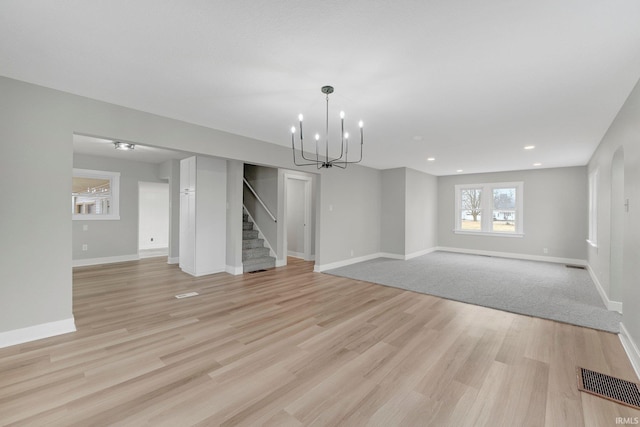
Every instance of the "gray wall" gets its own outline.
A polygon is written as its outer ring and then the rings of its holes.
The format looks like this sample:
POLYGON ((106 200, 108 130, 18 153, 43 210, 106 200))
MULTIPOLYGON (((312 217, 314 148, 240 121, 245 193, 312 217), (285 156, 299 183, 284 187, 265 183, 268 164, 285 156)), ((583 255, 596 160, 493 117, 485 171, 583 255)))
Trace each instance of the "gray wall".
MULTIPOLYGON (((640 270, 637 265, 640 255, 640 179, 640 84, 637 84, 613 122, 593 156, 588 165, 589 171, 599 169, 598 198, 598 248, 588 248, 588 261, 590 266, 606 293, 610 292, 609 285, 612 236, 615 245, 616 235, 623 237, 622 245, 623 257, 622 288, 619 293, 623 309, 623 323, 635 343, 640 343, 640 270), (611 167, 616 153, 621 147, 624 158, 624 198, 629 200, 629 211, 623 213, 623 228, 621 232, 614 230, 614 236, 611 232, 612 226, 611 222, 612 178, 616 176, 611 167)), ((614 213, 617 208, 613 205, 614 213)))
POLYGON ((406 208, 405 204, 406 186, 406 168, 395 168, 381 171, 381 191, 382 195, 381 212, 381 252, 390 254, 405 255, 405 214, 406 208))
POLYGON ((438 246, 471 250, 499 252, 535 256, 577 260, 586 260, 586 241, 588 230, 588 187, 586 167, 570 167, 508 172, 447 176, 438 178, 438 246), (454 185, 460 184, 508 182, 522 181, 524 185, 524 237, 498 237, 455 234, 453 231, 455 222, 455 196, 454 185), (543 248, 548 248, 548 253, 543 253, 543 248))
POLYGON ((69 98, 62 96, 57 92, 0 77, 0 174, 0 262, 0 332, 72 318, 71 221, 69 195, 73 165, 72 124, 71 117, 75 108, 69 98))
MULTIPOLYGON (((73 132, 242 161, 255 164, 264 164, 279 168, 297 169, 292 164, 290 148, 284 147, 111 104, 0 77, 0 142, 1 152, 0 183, 3 199, 0 215, 1 248, 0 269, 3 278, 0 282, 0 332, 66 319, 72 317, 72 233, 68 198, 73 165, 73 132), (15 191, 16 182, 21 184, 23 191, 15 191)), ((380 250, 380 171, 353 164, 346 170, 319 170, 316 263, 320 265, 349 259, 352 248, 355 256, 375 254, 380 250)))
POLYGON ((73 154, 73 167, 77 168, 116 172, 120 172, 120 220, 72 220, 72 256, 74 260, 121 256, 137 256, 138 250, 139 203, 138 196, 138 181, 161 182, 159 165, 147 163, 121 160, 113 158, 93 156, 81 154, 73 154), (88 244, 88 251, 82 251, 82 244, 88 244), (88 225, 88 231, 83 231, 83 225, 88 225))
POLYGON ((406 208, 405 219, 406 223, 405 236, 405 254, 408 255, 435 248, 438 244, 437 240, 438 234, 437 230, 438 224, 438 179, 434 176, 411 169, 406 168, 405 204, 406 208))
POLYGON ((180 160, 170 160, 160 164, 158 177, 169 182, 169 220, 170 224, 169 233, 168 262, 172 263, 178 263, 179 255, 180 205, 180 160))
POLYGON ((234 160, 227 160, 227 216, 226 220, 227 224, 226 245, 226 264, 228 269, 232 269, 231 273, 242 273, 242 216, 243 180, 244 166, 242 162, 234 160))
POLYGON ((409 256, 437 247, 437 203, 438 183, 437 177, 408 168, 396 168, 382 171, 381 246, 381 252, 397 255, 409 256))

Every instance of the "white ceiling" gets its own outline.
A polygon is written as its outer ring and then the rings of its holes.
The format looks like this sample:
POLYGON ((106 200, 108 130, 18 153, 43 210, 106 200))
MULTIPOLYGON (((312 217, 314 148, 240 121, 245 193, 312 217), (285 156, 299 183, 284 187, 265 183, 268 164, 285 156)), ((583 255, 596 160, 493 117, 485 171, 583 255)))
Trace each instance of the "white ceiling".
POLYGON ((324 127, 324 98, 319 88, 328 83, 337 89, 331 97, 331 116, 344 109, 352 130, 360 117, 365 121, 365 165, 377 168, 405 166, 437 175, 505 170, 530 169, 535 161, 546 167, 585 165, 640 76, 640 0, 544 0, 540 1, 378 0, 237 0, 233 1, 105 0, 4 0, 0 2, 0 75, 203 125, 278 144, 291 145, 289 129, 300 112, 305 113, 305 128, 311 133, 324 127), (523 150, 524 145, 536 145, 535 150, 523 150))

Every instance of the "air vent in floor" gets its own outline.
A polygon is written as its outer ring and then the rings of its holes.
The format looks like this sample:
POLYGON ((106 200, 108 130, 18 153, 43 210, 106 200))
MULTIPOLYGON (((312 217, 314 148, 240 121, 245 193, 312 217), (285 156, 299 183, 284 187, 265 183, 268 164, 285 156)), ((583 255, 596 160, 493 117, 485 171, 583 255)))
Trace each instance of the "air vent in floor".
POLYGON ((199 295, 197 292, 187 292, 189 293, 180 294, 175 296, 175 298, 180 299, 191 297, 199 295))
POLYGON ((583 368, 577 368, 578 389, 585 392, 610 400, 638 409, 640 409, 640 385, 635 383, 610 376, 583 368))

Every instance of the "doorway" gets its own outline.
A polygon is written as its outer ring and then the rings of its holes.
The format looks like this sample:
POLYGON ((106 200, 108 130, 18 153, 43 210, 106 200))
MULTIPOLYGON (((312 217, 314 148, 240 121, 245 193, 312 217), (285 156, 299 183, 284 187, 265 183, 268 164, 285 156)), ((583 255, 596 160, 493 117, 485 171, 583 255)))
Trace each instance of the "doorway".
POLYGON ((138 238, 138 252, 140 258, 145 258, 157 256, 167 256, 169 243, 169 183, 145 182, 139 182, 139 215, 138 238))
POLYGON ((312 252, 312 232, 313 228, 312 211, 312 178, 307 176, 287 173, 285 173, 284 199, 285 203, 284 229, 285 235, 284 239, 286 256, 300 258, 306 261, 310 261, 314 259, 312 252))

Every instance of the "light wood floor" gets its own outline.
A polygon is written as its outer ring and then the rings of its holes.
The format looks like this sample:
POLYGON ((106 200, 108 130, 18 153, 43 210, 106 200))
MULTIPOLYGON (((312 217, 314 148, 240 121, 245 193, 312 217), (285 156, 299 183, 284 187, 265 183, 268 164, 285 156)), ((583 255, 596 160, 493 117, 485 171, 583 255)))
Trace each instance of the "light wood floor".
POLYGON ((635 375, 616 335, 441 299, 411 292, 312 272, 312 264, 291 260, 288 267, 235 277, 224 273, 195 279, 160 258, 74 270, 74 311, 78 332, 0 350, 0 425, 120 425, 124 426, 253 425, 290 426, 309 425, 450 426, 616 426, 616 417, 639 417, 639 411, 576 391, 576 365, 635 381, 635 375), (173 295, 196 290, 201 296, 178 300, 173 295))

